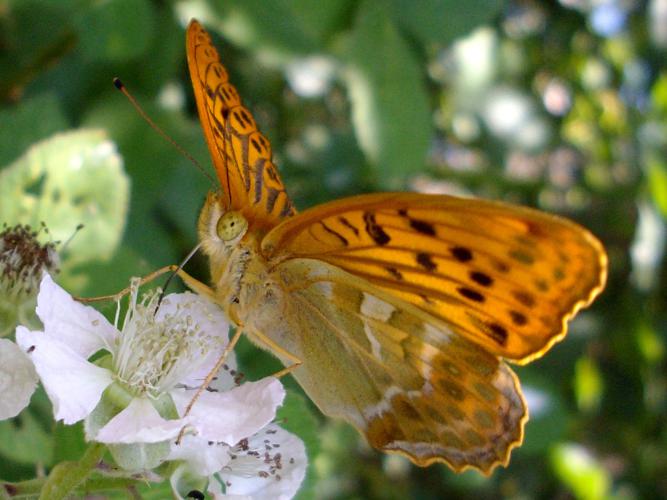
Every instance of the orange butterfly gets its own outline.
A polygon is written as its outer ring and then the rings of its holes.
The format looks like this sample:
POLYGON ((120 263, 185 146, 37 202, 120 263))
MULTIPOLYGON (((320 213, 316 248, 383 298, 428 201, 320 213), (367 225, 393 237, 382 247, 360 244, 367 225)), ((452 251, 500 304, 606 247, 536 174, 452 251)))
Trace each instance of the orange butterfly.
POLYGON ((187 57, 201 122, 221 186, 220 192, 209 193, 197 223, 201 246, 209 258, 213 288, 187 278, 190 287, 213 298, 242 332, 259 345, 276 353, 303 388, 324 414, 345 419, 363 433, 374 448, 404 454, 420 467, 443 461, 457 472, 472 467, 488 474, 498 464, 507 464, 511 449, 521 443, 527 410, 517 378, 504 360, 522 364, 539 357, 565 336, 568 320, 602 291, 606 280, 607 260, 603 247, 591 233, 572 222, 531 209, 496 202, 412 193, 370 194, 329 202, 297 215, 272 160, 271 148, 231 83, 207 32, 193 19, 187 30, 187 57))

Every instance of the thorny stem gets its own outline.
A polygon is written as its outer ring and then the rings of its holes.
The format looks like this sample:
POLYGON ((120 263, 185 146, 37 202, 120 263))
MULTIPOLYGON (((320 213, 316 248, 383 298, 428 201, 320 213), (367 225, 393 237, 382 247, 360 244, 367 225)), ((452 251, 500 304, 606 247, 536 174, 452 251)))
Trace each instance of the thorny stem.
MULTIPOLYGON (((86 494, 105 493, 125 491, 129 498, 137 498, 136 490, 137 484, 145 484, 146 480, 127 478, 105 477, 89 478, 70 492, 73 497, 82 497, 86 494)), ((13 483, 0 481, 0 500, 33 499, 38 497, 48 478, 39 478, 13 483)))
POLYGON ((138 498, 136 486, 160 480, 160 476, 153 476, 144 474, 127 476, 109 476, 110 471, 100 467, 102 458, 107 449, 105 445, 98 443, 92 443, 78 462, 63 462, 55 466, 48 477, 43 477, 17 482, 11 482, 0 480, 0 500, 33 499, 42 499, 46 500, 59 499, 67 497, 82 497, 87 494, 96 493, 125 491, 128 498, 138 498), (90 477, 91 473, 96 471, 107 475, 90 477))

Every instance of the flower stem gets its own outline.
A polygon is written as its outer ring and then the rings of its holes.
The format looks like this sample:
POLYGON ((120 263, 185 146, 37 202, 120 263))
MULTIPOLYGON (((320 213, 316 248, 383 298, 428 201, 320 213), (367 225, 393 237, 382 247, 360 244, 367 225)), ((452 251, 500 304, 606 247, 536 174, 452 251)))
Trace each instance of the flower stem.
MULTIPOLYGON (((138 477, 134 478, 114 477, 94 477, 88 479, 76 487, 69 495, 73 497, 82 497, 85 495, 90 495, 121 491, 130 492, 139 485, 143 485, 150 481, 156 482, 158 479, 154 478, 138 477)), ((10 482, 0 481, 0 500, 23 499, 36 499, 39 495, 48 478, 38 478, 14 483, 10 482)))
POLYGON ((42 489, 39 498, 41 500, 56 500, 64 498, 74 490, 79 485, 84 482, 100 461, 106 450, 106 446, 100 443, 92 443, 78 462, 63 462, 54 467, 42 489))

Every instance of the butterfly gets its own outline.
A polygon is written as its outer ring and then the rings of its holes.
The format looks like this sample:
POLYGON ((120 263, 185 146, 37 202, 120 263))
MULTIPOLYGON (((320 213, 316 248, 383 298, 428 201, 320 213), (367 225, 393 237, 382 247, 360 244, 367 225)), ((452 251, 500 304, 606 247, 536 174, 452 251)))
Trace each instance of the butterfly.
POLYGON ((361 195, 329 202, 297 214, 272 159, 271 147, 242 101, 205 29, 194 19, 187 28, 187 58, 199 116, 221 188, 208 194, 198 220, 199 244, 209 259, 212 287, 199 287, 219 304, 232 322, 258 346, 274 351, 323 414, 344 419, 358 429, 375 449, 402 454, 421 467, 442 461, 458 472, 472 467, 488 475, 498 464, 507 465, 511 449, 521 443, 528 414, 518 379, 506 362, 525 364, 541 356, 566 335, 568 321, 602 291, 606 282, 607 259, 603 246, 590 232, 571 221, 535 210, 493 201, 411 193, 381 193, 361 195))

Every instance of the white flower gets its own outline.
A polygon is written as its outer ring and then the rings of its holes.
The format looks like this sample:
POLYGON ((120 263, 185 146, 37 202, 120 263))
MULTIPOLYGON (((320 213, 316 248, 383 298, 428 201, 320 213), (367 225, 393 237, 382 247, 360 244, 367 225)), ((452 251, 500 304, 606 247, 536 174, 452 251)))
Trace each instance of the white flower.
POLYGON ((274 424, 270 424, 255 434, 231 447, 223 443, 208 442, 205 447, 195 441, 199 438, 186 438, 181 449, 177 453, 172 449, 172 458, 182 458, 187 462, 175 472, 171 479, 172 485, 177 496, 182 498, 178 493, 178 482, 185 476, 208 475, 208 492, 216 499, 289 499, 295 495, 305 476, 307 460, 304 444, 299 438, 274 424))
MULTIPOLYGON (((97 429, 94 421, 87 419, 86 426, 88 438, 107 443, 154 443, 176 438, 184 426, 209 440, 234 443, 260 429, 274 418, 275 410, 282 402, 284 391, 280 382, 273 378, 250 382, 226 392, 204 392, 186 418, 164 418, 153 404, 166 394, 172 399, 180 417, 195 390, 220 356, 227 342, 228 324, 219 308, 198 295, 188 293, 167 295, 158 308, 158 297, 156 293, 138 302, 137 286, 132 287, 129 309, 120 328, 111 324, 94 308, 77 303, 45 273, 38 297, 37 313, 44 325, 44 332, 29 331, 26 327, 17 327, 17 342, 30 356, 54 407, 55 419, 71 424, 90 416, 101 400, 103 394, 119 388, 128 400, 121 411, 97 429), (111 362, 95 364, 88 359, 100 351, 111 353, 111 362)), ((235 362, 231 355, 227 363, 227 370, 232 372, 235 362)))
POLYGON ((11 418, 16 416, 27 406, 36 387, 38 378, 32 363, 25 353, 15 344, 7 339, 0 339, 0 420, 11 418))
POLYGON ((118 312, 113 326, 95 309, 76 302, 45 273, 37 300, 37 312, 45 331, 31 331, 24 327, 17 328, 17 343, 31 358, 54 407, 55 418, 69 424, 85 419, 87 439, 109 444, 116 461, 126 469, 155 467, 165 460, 182 462, 170 479, 176 492, 186 476, 193 477, 204 486, 208 480, 210 491, 218 498, 240 495, 251 498, 289 498, 295 494, 305 474, 306 458, 303 443, 295 436, 270 423, 285 394, 281 383, 273 377, 238 385, 233 354, 228 357, 211 390, 203 392, 187 417, 183 415, 196 390, 220 357, 228 341, 228 324, 219 307, 196 294, 170 294, 159 304, 157 292, 138 300, 138 283, 132 282, 128 311, 120 325, 118 312), (178 446, 174 441, 185 426, 188 431, 178 446))

